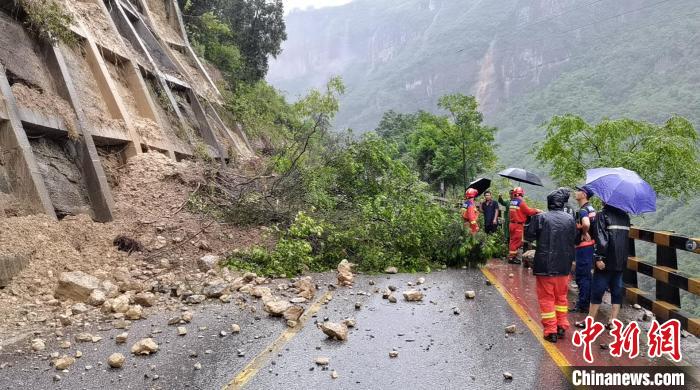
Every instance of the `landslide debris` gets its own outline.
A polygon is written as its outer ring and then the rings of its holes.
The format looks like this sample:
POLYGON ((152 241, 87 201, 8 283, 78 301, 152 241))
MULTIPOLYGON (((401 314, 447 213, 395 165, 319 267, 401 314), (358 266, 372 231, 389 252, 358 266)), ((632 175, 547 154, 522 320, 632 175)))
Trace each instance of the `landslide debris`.
MULTIPOLYGON (((237 291, 228 284, 236 279, 236 274, 219 267, 218 260, 234 249, 264 244, 267 239, 257 227, 244 228, 220 224, 207 216, 190 211, 186 203, 206 174, 207 167, 203 163, 187 161, 176 162, 159 153, 146 153, 135 157, 112 173, 117 179, 112 191, 115 202, 115 220, 107 223, 94 222, 88 215, 67 216, 58 222, 45 215, 36 215, 0 218, 0 253, 27 257, 27 265, 0 292, 0 332, 5 340, 29 334, 33 331, 95 322, 99 319, 115 320, 115 327, 122 327, 153 312, 174 307, 194 295, 231 300, 230 292, 237 291)), ((316 289, 307 282, 301 282, 303 296, 312 297, 316 289)))

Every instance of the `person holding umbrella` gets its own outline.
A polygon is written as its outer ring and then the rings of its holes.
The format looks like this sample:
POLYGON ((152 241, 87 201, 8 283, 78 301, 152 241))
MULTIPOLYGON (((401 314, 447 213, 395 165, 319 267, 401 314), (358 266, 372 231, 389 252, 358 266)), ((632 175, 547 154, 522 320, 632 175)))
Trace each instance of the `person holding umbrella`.
MULTIPOLYGON (((594 257, 594 271, 592 280, 590 305, 588 315, 595 319, 605 291, 610 290, 612 307, 608 324, 608 329, 613 319, 617 318, 624 295, 623 272, 626 268, 628 258, 630 221, 629 213, 636 214, 655 211, 656 207, 656 194, 652 187, 634 172, 623 168, 598 168, 587 171, 587 187, 603 201, 604 207, 596 216, 593 226, 593 235, 596 241, 594 257)), ((585 322, 578 322, 576 327, 585 327, 585 322)))
POLYGON ((594 258, 594 270, 590 303, 588 315, 595 319, 605 291, 610 290, 612 308, 610 312, 609 324, 617 318, 624 295, 623 272, 627 265, 630 218, 626 212, 611 205, 606 204, 597 216, 594 226, 594 233, 597 240, 594 258))
MULTIPOLYGON (((509 221, 507 234, 509 247, 508 262, 512 264, 520 264, 520 260, 517 257, 518 251, 523 244, 523 232, 526 221, 531 216, 542 211, 529 208, 523 199, 524 191, 522 187, 519 186, 513 189, 511 198, 506 215, 509 221)), ((512 167, 499 172, 498 175, 521 183, 526 183, 538 186, 543 186, 541 179, 535 174, 524 169, 512 167)))

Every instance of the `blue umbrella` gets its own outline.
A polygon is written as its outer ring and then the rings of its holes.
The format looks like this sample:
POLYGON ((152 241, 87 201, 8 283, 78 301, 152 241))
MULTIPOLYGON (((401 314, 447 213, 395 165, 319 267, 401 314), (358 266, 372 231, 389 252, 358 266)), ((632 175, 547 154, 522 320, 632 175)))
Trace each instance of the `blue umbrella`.
POLYGON ((599 168, 587 170, 586 186, 590 188, 605 203, 630 213, 635 214, 639 214, 656 211, 656 193, 649 183, 645 182, 636 172, 619 167, 617 168, 599 168))

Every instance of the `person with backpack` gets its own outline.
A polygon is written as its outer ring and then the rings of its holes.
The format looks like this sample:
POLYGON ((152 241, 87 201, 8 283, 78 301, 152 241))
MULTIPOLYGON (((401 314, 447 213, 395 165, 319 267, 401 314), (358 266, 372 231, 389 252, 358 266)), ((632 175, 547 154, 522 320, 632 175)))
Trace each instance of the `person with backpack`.
MULTIPOLYGON (((629 215, 625 211, 605 203, 603 208, 596 216, 593 230, 596 243, 594 255, 594 270, 591 287, 591 297, 588 315, 595 320, 599 308, 606 290, 610 290, 612 306, 608 323, 606 327, 610 328, 612 320, 617 318, 624 295, 623 274, 626 267, 629 251, 629 232, 631 223, 629 215)), ((585 327, 585 323, 579 322, 576 327, 585 327)))

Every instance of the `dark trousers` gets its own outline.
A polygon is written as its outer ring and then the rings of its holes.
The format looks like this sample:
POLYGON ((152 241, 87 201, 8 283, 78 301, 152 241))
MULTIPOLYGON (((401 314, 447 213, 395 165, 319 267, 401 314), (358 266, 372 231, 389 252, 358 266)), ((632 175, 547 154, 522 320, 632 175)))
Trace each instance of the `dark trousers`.
POLYGON ((601 304, 603 295, 604 295, 605 291, 609 289, 611 294, 611 304, 621 304, 623 299, 624 291, 623 293, 624 288, 622 276, 624 272, 620 271, 597 271, 593 275, 592 284, 591 303, 596 304, 601 304))
POLYGON ((575 254, 576 267, 575 272, 575 278, 578 289, 578 300, 576 306, 581 309, 586 309, 589 307, 591 296, 592 271, 593 263, 594 246, 590 246, 577 248, 575 254))
POLYGON ((485 231, 486 233, 491 234, 496 233, 498 224, 486 224, 485 227, 485 231))

